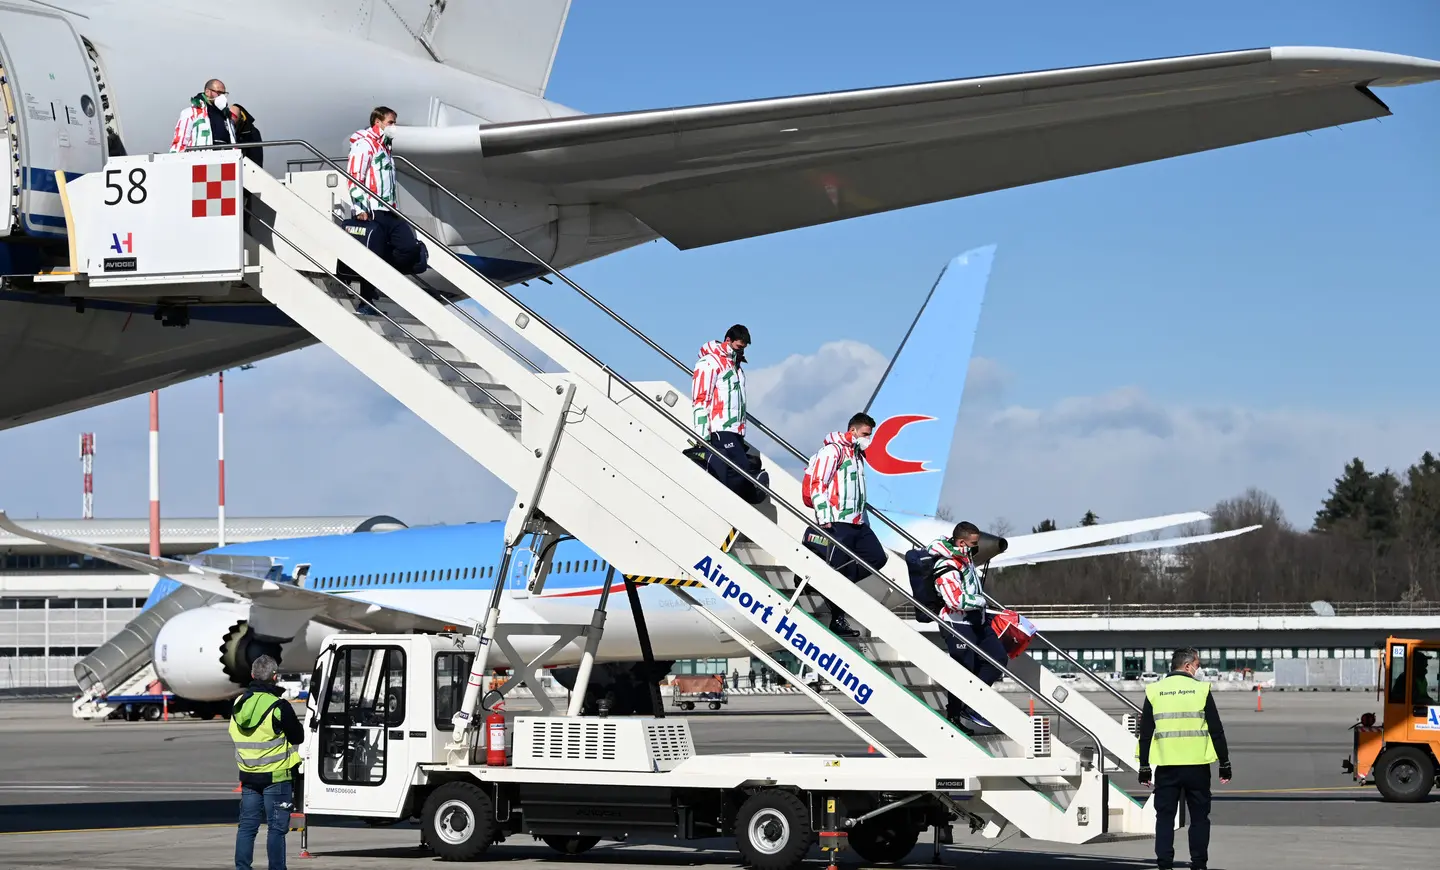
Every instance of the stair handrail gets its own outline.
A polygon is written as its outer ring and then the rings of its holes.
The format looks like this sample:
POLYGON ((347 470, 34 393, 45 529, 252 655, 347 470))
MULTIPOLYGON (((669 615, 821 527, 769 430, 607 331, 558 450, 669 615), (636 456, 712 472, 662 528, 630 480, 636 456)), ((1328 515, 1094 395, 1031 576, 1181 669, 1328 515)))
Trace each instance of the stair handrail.
MULTIPOLYGON (((541 315, 462 258, 447 245, 403 212, 397 210, 392 212, 423 236, 436 244, 448 256, 478 277, 497 292, 506 297, 524 313, 548 329, 563 342, 597 366, 600 370, 691 438, 695 435, 684 423, 670 414, 660 403, 575 341, 565 331, 558 329, 541 315)), ((884 575, 872 568, 850 548, 832 539, 830 544, 846 555, 858 565, 865 566, 872 576, 876 576, 910 602, 917 612, 923 612, 961 643, 969 647, 990 665, 1034 695, 1045 697, 1036 687, 1032 686, 978 646, 970 644, 955 628, 916 600, 910 592, 891 582, 884 575)), ((203 146, 191 150, 222 150, 285 145, 305 148, 355 185, 365 187, 364 182, 352 175, 308 141, 299 139, 289 139, 264 142, 203 146)), ((749 471, 716 451, 709 451, 758 489, 769 495, 773 503, 784 508, 808 528, 826 537, 825 531, 802 511, 751 475, 749 471)), ((619 322, 625 325, 638 337, 683 368, 685 366, 638 330, 569 279, 556 272, 555 274, 619 322)), ((1091 740, 1096 748, 1095 763, 1103 768, 1103 760, 1107 754, 1102 741, 1092 730, 1071 713, 1056 705, 1052 709, 1091 740)), ((533 257, 543 265, 548 266, 525 247, 472 208, 454 193, 445 188, 416 166, 428 182, 445 192, 533 257)), ((913 541, 917 540, 900 530, 913 541)), ((414 167, 412 162, 405 160, 408 165, 414 167)), ((270 226, 271 233, 279 234, 270 226)), ((327 276, 336 277, 327 271, 327 276)), ((314 258, 306 257, 314 263, 314 258)))

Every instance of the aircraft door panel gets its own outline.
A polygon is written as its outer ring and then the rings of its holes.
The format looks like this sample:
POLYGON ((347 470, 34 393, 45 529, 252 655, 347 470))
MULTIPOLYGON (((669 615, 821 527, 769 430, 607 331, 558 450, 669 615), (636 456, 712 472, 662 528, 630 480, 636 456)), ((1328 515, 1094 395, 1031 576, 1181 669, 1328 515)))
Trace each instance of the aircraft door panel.
POLYGON ((102 169, 105 161, 104 135, 99 98, 90 61, 82 41, 65 18, 48 11, 0 6, 0 61, 4 67, 4 96, 12 123, 11 178, 14 183, 0 188, 19 189, 19 200, 9 202, 12 216, 18 211, 20 228, 29 235, 65 236, 68 230, 54 172, 63 171, 67 179, 102 169))

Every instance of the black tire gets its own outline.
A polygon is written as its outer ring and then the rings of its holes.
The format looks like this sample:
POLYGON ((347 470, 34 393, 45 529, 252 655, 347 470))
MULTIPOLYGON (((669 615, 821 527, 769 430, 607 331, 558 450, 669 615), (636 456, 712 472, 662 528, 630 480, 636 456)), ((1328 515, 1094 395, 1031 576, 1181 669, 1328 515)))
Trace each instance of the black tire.
POLYGON ((779 789, 764 789, 750 796, 741 806, 736 816, 735 835, 739 851, 746 864, 756 870, 792 870, 802 863, 816 839, 806 804, 794 793, 779 789))
POLYGON ((159 705, 150 704, 141 708, 141 717, 146 721, 157 721, 161 720, 163 711, 159 705))
POLYGON ((718 702, 710 702, 709 709, 713 711, 717 711, 721 708, 721 704, 718 702))
POLYGON ((1377 761, 1375 773, 1376 785, 1385 800, 1395 802, 1416 802, 1424 799, 1432 789, 1436 775, 1435 765, 1431 757, 1426 751, 1414 746, 1397 746, 1385 750, 1377 761))
POLYGON ((493 841, 494 823, 493 804, 488 794, 476 784, 469 782, 450 782, 437 787, 425 801, 422 816, 423 838, 441 860, 458 861, 472 860, 482 855, 493 841))
POLYGON ((579 855, 591 849, 599 842, 600 838, 592 836, 566 836, 555 835, 541 838, 551 848, 564 855, 579 855))
POLYGON ((902 817, 890 820, 883 815, 857 825, 848 832, 848 847, 868 863, 900 864, 915 849, 921 831, 902 817))
POLYGON ((688 711, 693 710, 695 706, 693 702, 682 702, 680 706, 681 706, 682 710, 688 711))

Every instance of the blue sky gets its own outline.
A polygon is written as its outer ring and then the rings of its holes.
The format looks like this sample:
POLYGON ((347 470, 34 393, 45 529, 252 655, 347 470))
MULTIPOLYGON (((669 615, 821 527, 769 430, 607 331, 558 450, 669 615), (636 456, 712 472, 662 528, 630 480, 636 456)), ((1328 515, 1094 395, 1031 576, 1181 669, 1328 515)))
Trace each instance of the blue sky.
MULTIPOLYGON (((842 336, 891 350, 936 269, 958 250, 997 241, 999 251, 977 352, 1001 360, 1015 375, 1013 400, 1051 401, 1111 384, 1134 384, 1157 398, 1310 405, 1343 399, 1350 408, 1380 411, 1440 396, 1430 335, 1440 314, 1440 254, 1439 85, 1379 91, 1395 114, 1385 120, 1248 145, 683 253, 660 243, 612 257, 581 272, 684 349, 708 336, 714 321, 743 318, 759 328, 754 363, 842 336), (1382 351, 1336 365, 1371 330, 1385 336, 1382 351), (715 314, 689 300, 715 297, 715 314)), ((576 2, 552 75, 550 98, 586 111, 615 111, 950 78, 1274 45, 1353 47, 1440 58, 1440 5, 1428 2, 1357 4, 1309 1, 1262 3, 898 3, 814 2, 705 4, 576 2)))
MULTIPOLYGON (((1392 118, 690 251, 657 241, 576 269, 574 275, 684 359, 735 320, 752 327, 752 381, 791 385, 753 398, 765 417, 806 447, 863 402, 940 267, 963 249, 998 244, 955 448, 967 472, 947 485, 945 501, 971 519, 1026 527, 1048 516, 1070 525, 1091 507, 1107 520, 1206 507, 1253 484, 1276 494, 1293 521, 1305 526, 1346 458, 1402 467, 1440 444, 1440 352, 1433 338, 1440 315, 1440 88, 1440 83, 1380 91, 1392 118)), ((1340 46, 1440 58, 1440 4, 1425 0, 1360 4, 1333 2, 1206 3, 729 2, 722 4, 576 1, 561 43, 548 96, 585 112, 622 111, 1278 45, 1340 46)), ((228 380, 231 515, 388 512, 412 523, 502 517, 510 496, 474 464, 323 348, 268 362, 228 380)), ((74 515, 79 507, 75 435, 98 432, 97 509, 103 516, 145 515, 145 398, 139 397, 0 435, 0 450, 32 460, 0 469, 1 505, 19 514, 74 515)), ((213 378, 165 390, 163 495, 167 513, 208 513, 214 500, 213 378)), ((678 377, 631 341, 616 341, 558 290, 534 283, 527 297, 632 377, 678 377)))

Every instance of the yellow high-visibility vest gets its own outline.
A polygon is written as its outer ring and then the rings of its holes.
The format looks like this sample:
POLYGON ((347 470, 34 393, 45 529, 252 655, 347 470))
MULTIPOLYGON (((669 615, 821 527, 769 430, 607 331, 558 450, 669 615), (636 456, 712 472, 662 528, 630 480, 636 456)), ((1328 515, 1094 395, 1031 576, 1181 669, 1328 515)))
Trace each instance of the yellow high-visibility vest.
POLYGON ((1151 766, 1200 765, 1209 764, 1218 760, 1205 718, 1205 710, 1210 693, 1209 684, 1186 675, 1176 674, 1146 686, 1146 695, 1151 705, 1155 722, 1155 730, 1150 747, 1149 759, 1151 766))
POLYGON ((234 745, 236 762, 240 772, 255 774, 270 773, 272 782, 283 782, 291 779, 291 769, 302 763, 298 751, 279 730, 275 708, 286 700, 265 693, 255 692, 236 701, 230 721, 229 735, 234 745))

